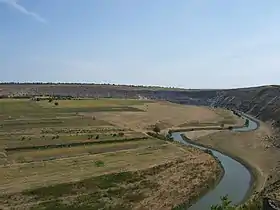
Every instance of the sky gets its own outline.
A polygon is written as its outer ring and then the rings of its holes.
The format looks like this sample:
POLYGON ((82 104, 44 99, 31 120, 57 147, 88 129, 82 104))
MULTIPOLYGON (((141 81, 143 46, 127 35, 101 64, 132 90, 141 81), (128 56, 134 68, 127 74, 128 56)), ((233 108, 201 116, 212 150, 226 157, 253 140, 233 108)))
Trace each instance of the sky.
POLYGON ((128 84, 143 85, 156 85, 172 87, 199 88, 227 88, 244 87, 271 84, 279 84, 280 72, 280 0, 236 0, 232 1, 218 0, 92 0, 0 0, 0 82, 74 82, 128 84))

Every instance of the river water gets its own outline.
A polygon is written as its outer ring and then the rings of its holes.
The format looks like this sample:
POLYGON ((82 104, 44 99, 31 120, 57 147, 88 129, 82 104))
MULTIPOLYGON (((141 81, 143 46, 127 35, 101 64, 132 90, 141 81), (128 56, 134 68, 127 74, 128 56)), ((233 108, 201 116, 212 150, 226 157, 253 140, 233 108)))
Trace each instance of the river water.
MULTIPOLYGON (((233 204, 238 204, 243 201, 250 188, 252 176, 248 169, 243 165, 237 161, 230 157, 215 150, 210 149, 215 157, 219 159, 223 167, 225 172, 223 177, 217 186, 212 190, 207 193, 188 209, 191 210, 206 210, 211 209, 211 205, 215 205, 221 203, 220 197, 227 195, 233 204)), ((237 129, 233 129, 233 132, 242 132, 254 130, 258 128, 258 124, 250 117, 246 115, 241 116, 250 121, 248 127, 239 128, 237 129)), ((206 149, 205 147, 196 145, 190 142, 183 140, 181 136, 182 132, 177 132, 172 134, 174 140, 180 142, 184 144, 193 146, 202 149, 206 149)))

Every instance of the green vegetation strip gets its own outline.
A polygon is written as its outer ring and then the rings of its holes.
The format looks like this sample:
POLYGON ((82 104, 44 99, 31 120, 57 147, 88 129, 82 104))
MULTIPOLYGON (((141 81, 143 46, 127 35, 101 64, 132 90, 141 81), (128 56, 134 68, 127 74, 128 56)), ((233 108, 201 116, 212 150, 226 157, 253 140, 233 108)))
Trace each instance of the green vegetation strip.
POLYGON ((76 142, 65 144, 53 144, 38 146, 27 146, 23 147, 5 148, 5 150, 6 152, 17 151, 29 150, 44 149, 58 148, 69 147, 79 146, 86 145, 102 144, 115 143, 119 143, 131 141, 135 141, 148 139, 150 137, 136 137, 134 138, 127 138, 116 140, 110 140, 92 141, 80 142, 76 142))
MULTIPOLYGON (((160 165, 142 171, 124 172, 108 174, 94 177, 71 183, 65 183, 28 190, 18 193, 4 195, 0 195, 0 201, 4 206, 16 208, 16 207, 32 209, 66 210, 67 209, 120 209, 124 210, 133 209, 134 204, 137 204, 148 196, 151 190, 156 191, 160 186, 156 179, 150 179, 150 177, 161 172, 175 164, 173 163, 168 163, 160 165), (109 199, 112 202, 108 202, 109 199)), ((107 164, 101 160, 96 160, 91 164, 95 164, 98 167, 102 167, 107 164)))

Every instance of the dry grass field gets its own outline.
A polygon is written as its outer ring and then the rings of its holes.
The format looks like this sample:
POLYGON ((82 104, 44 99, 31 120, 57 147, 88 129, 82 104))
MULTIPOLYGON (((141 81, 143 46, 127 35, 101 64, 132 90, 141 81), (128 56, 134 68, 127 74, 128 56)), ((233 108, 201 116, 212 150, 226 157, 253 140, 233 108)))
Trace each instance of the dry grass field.
POLYGON ((217 109, 206 107, 189 106, 170 103, 161 101, 156 103, 149 103, 142 105, 134 105, 133 107, 144 111, 142 112, 122 112, 114 113, 104 112, 100 112, 96 114, 97 117, 113 124, 120 125, 125 128, 130 128, 140 130, 149 130, 153 125, 157 124, 161 129, 186 127, 209 126, 220 126, 221 124, 230 125, 243 125, 244 122, 227 110, 217 109))
POLYGON ((0 205, 0 209, 152 209, 170 209, 184 202, 188 203, 210 187, 218 178, 222 170, 212 156, 196 149, 157 139, 147 136, 144 131, 149 130, 151 126, 158 124, 163 129, 190 123, 196 120, 200 123, 222 123, 226 120, 230 123, 237 123, 236 118, 229 111, 224 113, 217 109, 213 110, 205 107, 196 107, 179 105, 166 102, 131 100, 103 99, 93 100, 88 99, 80 100, 29 100, 1 99, 0 104, 0 205))

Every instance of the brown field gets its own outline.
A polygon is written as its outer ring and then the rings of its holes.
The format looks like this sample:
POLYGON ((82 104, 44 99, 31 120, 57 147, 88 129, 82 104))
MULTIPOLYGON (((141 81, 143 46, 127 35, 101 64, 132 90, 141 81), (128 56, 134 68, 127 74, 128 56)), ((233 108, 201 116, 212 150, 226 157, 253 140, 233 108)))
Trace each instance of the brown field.
MULTIPOLYGON (((221 168, 210 155, 191 148, 182 148, 172 144, 167 144, 154 148, 149 148, 124 151, 94 155, 89 155, 80 157, 44 162, 21 164, 17 164, 12 167, 6 168, 1 168, 1 171, 7 179, 1 183, 1 192, 9 193, 9 195, 3 195, 1 201, 3 207, 8 208, 12 206, 23 208, 27 205, 31 205, 35 208, 41 205, 49 205, 43 203, 46 201, 56 203, 58 198, 61 206, 64 199, 68 200, 69 207, 79 199, 85 196, 92 197, 92 207, 110 198, 116 201, 105 204, 114 208, 117 204, 126 207, 137 209, 153 208, 154 209, 169 209, 198 196, 201 190, 207 190, 217 179, 221 172, 221 168), (75 183, 79 182, 83 183, 89 178, 98 176, 115 172, 121 173, 126 171, 137 171, 142 175, 138 182, 130 182, 130 185, 121 185, 123 192, 129 193, 133 187, 132 193, 140 199, 127 201, 122 197, 114 197, 117 195, 106 195, 96 201, 92 195, 92 189, 83 189, 88 186, 78 189, 75 188, 75 183), (42 182, 47 186, 54 186, 53 193, 54 195, 56 186, 59 187, 63 183, 67 182, 68 190, 62 189, 59 195, 52 199, 45 195, 38 196, 35 203, 33 200, 36 193, 28 193, 25 189, 34 188, 42 186, 42 182), (98 160, 104 161, 104 166, 100 167, 93 163, 98 160), (161 170, 152 171, 157 168, 162 166, 161 170), (148 182, 148 186, 143 186, 143 182, 148 182), (69 188, 79 192, 69 192, 69 188), (69 193, 73 196, 73 200, 69 198, 69 193)), ((118 181, 113 179, 111 184, 108 180, 106 191, 111 190, 119 190, 114 187, 109 187, 118 181)), ((82 210, 84 202, 79 203, 82 210)), ((96 191, 102 194, 102 188, 96 191)))
POLYGON ((202 126, 216 125, 227 124, 231 125, 234 124, 244 124, 244 122, 227 110, 215 109, 210 108, 201 106, 201 107, 181 105, 168 102, 159 102, 157 103, 150 103, 143 105, 135 105, 135 107, 144 111, 135 113, 133 112, 108 113, 102 112, 96 114, 97 117, 113 124, 119 125, 125 128, 129 128, 143 130, 149 130, 153 125, 157 124, 162 129, 181 127, 185 127, 197 125, 202 124, 202 126))
POLYGON ((110 99, 88 100, 59 100, 57 105, 47 100, 40 101, 0 99, 0 116, 1 120, 0 141, 0 173, 4 178, 0 180, 0 207, 7 209, 14 207, 21 209, 67 209, 76 207, 80 209, 87 209, 88 205, 92 208, 100 209, 102 207, 117 209, 169 209, 184 202, 189 203, 203 192, 211 187, 219 177, 222 169, 212 156, 196 149, 157 139, 147 136, 144 131, 149 130, 151 126, 158 124, 162 130, 184 124, 191 126, 193 122, 205 124, 218 123, 239 123, 238 119, 228 111, 224 111, 202 107, 185 106, 164 102, 110 99), (122 176, 123 172, 127 175, 121 180, 109 177, 122 176), (126 194, 133 196, 127 200, 126 194), (60 192, 56 197, 49 196, 60 192), (100 181, 103 187, 99 187, 100 181))

